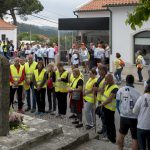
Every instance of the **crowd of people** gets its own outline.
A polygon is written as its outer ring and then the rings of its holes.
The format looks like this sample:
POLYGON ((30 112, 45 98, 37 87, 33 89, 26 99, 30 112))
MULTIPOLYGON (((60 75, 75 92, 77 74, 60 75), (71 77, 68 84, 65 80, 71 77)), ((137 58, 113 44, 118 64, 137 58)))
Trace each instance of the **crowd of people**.
MULTIPOLYGON (((121 83, 121 72, 125 64, 121 58, 121 54, 116 53, 116 59, 114 63, 116 70, 114 74, 116 81, 111 73, 108 72, 109 58, 110 49, 107 44, 99 43, 96 48, 92 42, 90 46, 91 50, 87 49, 85 44, 81 42, 81 48, 78 50, 75 43, 69 53, 69 61, 71 65, 71 70, 66 70, 62 62, 55 63, 54 57, 56 52, 54 45, 41 45, 39 49, 37 44, 35 48, 33 44, 29 50, 20 50, 19 57, 15 57, 13 61, 10 61, 10 107, 14 107, 14 98, 16 97, 18 101, 18 113, 24 113, 30 111, 36 115, 42 116, 46 113, 48 113, 62 119, 66 116, 67 110, 68 96, 71 115, 68 119, 73 119, 72 124, 74 124, 76 128, 82 128, 84 125, 82 119, 83 113, 85 114, 86 122, 86 130, 90 130, 96 126, 96 113, 102 121, 102 129, 97 133, 103 135, 103 140, 107 140, 117 144, 119 150, 123 150, 124 144, 124 139, 130 129, 132 137, 132 150, 138 150, 139 146, 141 150, 146 150, 146 145, 150 150, 150 77, 145 84, 145 92, 141 96, 140 92, 135 89, 134 84, 134 75, 127 75, 126 80, 126 85, 121 88, 117 85, 121 83), (120 127, 118 137, 116 133, 115 116, 116 108, 120 115, 120 127), (49 106, 48 110, 46 110, 46 97, 47 97, 49 106), (84 68, 84 70, 80 70, 79 68, 80 62, 84 68), (89 74, 88 80, 85 80, 85 73, 89 74), (26 102, 23 101, 23 95, 26 99, 26 102), (49 51, 53 50, 53 56, 49 51), (37 48, 36 52, 32 50, 37 48), (24 105, 26 103, 26 108, 24 105)), ((141 72, 143 65, 143 59, 139 50, 136 62, 139 73, 139 80, 142 81, 141 72)))

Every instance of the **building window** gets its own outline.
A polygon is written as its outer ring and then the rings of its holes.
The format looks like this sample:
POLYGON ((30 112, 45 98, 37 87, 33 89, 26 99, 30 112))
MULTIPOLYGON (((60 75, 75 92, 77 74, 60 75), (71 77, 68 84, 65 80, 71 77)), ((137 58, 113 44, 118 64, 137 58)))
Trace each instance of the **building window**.
POLYGON ((1 35, 1 40, 4 41, 6 40, 6 35, 4 34, 1 35))
POLYGON ((141 32, 135 35, 134 38, 134 63, 136 59, 136 54, 138 50, 141 50, 143 54, 144 60, 145 58, 146 65, 149 65, 150 63, 150 31, 145 31, 141 32))

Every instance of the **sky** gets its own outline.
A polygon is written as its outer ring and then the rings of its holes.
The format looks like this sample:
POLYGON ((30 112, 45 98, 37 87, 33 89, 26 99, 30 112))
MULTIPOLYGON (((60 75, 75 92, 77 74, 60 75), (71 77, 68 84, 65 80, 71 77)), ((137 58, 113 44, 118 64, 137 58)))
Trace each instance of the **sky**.
POLYGON ((91 0, 40 0, 40 1, 44 7, 44 10, 38 14, 37 15, 41 17, 51 21, 55 22, 57 23, 54 23, 46 21, 36 18, 32 16, 28 16, 28 20, 26 21, 22 21, 19 16, 18 18, 17 16, 18 22, 22 22, 24 23, 37 25, 42 26, 49 26, 58 27, 57 21, 58 23, 58 18, 69 18, 76 17, 75 15, 74 17, 73 11, 80 6, 90 1, 91 0))

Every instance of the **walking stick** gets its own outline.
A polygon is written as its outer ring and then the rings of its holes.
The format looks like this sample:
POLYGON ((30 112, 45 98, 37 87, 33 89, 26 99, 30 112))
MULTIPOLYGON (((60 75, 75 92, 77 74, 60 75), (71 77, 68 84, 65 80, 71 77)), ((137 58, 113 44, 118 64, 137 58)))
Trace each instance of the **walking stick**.
POLYGON ((94 117, 95 129, 95 134, 97 129, 96 122, 96 112, 95 114, 96 106, 96 95, 94 91, 94 117))

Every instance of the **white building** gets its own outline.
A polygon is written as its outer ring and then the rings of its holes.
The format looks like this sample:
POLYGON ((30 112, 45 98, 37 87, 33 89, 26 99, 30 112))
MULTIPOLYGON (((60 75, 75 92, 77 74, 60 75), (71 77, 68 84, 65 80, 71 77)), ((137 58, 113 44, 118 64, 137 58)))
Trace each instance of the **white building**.
POLYGON ((17 27, 16 26, 6 22, 4 20, 0 19, 0 41, 3 41, 7 39, 10 40, 8 41, 12 40, 14 45, 15 50, 16 50, 17 44, 17 27))
MULTIPOLYGON (((127 18, 129 13, 133 11, 136 5, 138 5, 138 0, 93 0, 78 8, 75 12, 75 13, 79 18, 98 17, 109 17, 109 41, 111 48, 112 52, 111 57, 111 61, 110 65, 112 71, 112 63, 115 58, 116 51, 120 53, 127 64, 128 68, 130 65, 130 67, 134 65, 135 61, 135 55, 138 49, 142 50, 145 59, 147 64, 150 64, 150 19, 146 22, 145 22, 141 28, 137 28, 136 31, 132 30, 130 26, 125 24, 125 22, 127 18)), ((80 31, 81 35, 85 32, 84 31, 80 31)), ((132 70, 135 74, 136 68, 135 66, 135 70, 132 70)), ((131 70, 127 70, 130 72, 131 74, 131 70)), ((104 35, 107 36, 107 33, 104 35)))

